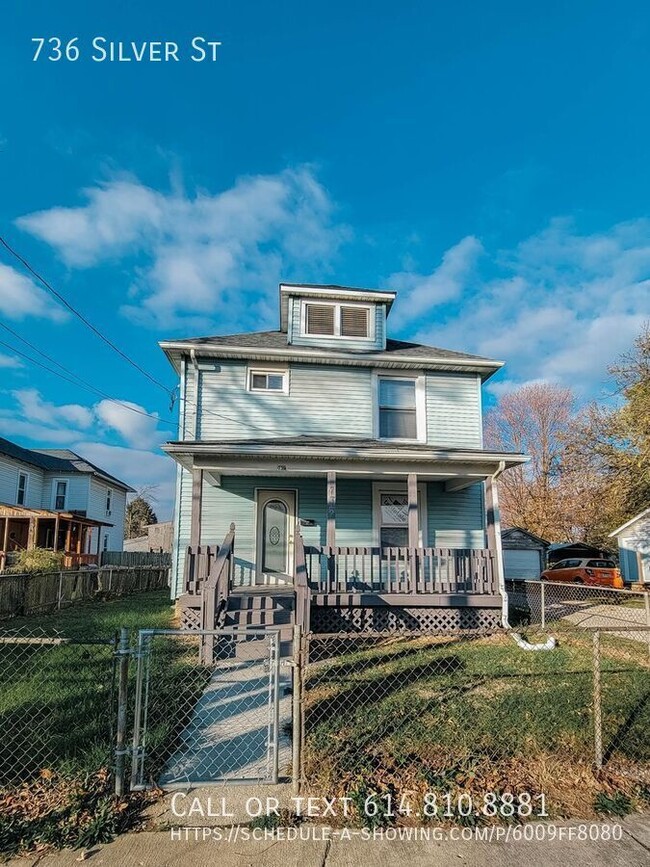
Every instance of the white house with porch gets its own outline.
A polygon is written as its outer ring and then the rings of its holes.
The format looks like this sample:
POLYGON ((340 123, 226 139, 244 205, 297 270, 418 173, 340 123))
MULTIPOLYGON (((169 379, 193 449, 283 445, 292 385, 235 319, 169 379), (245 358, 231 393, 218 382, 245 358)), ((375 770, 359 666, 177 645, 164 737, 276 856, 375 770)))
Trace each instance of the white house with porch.
POLYGON ((280 328, 270 331, 165 341, 160 344, 179 376, 181 393, 179 438, 163 447, 178 463, 172 589, 182 608, 184 624, 212 628, 217 623, 272 623, 279 607, 314 630, 429 627, 469 628, 499 624, 504 603, 504 585, 496 483, 499 474, 528 458, 483 448, 481 390, 503 363, 451 350, 387 338, 387 322, 396 293, 328 285, 279 285, 280 328))

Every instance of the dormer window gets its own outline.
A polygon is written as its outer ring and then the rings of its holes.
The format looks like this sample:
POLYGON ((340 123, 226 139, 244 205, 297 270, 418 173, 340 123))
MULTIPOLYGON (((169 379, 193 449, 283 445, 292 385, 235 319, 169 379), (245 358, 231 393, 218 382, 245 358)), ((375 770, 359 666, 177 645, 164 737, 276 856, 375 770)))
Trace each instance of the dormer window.
POLYGON ((371 305, 345 304, 322 302, 305 302, 303 306, 302 331, 304 336, 338 337, 351 339, 372 337, 371 305))

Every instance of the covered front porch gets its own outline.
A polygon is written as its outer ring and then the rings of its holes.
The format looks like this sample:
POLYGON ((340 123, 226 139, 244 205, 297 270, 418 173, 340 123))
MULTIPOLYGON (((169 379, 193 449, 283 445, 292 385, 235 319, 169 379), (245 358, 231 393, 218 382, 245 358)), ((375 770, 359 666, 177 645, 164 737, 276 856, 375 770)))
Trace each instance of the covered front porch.
POLYGON ((218 560, 218 540, 227 535, 232 521, 236 527, 230 543, 230 588, 289 586, 308 596, 311 608, 374 608, 378 606, 473 607, 500 608, 503 583, 496 478, 501 471, 524 458, 477 450, 455 451, 416 446, 398 448, 375 442, 332 446, 307 454, 314 444, 301 437, 298 443, 261 442, 253 453, 249 444, 229 444, 183 443, 184 456, 172 446, 166 447, 189 471, 185 484, 191 484, 190 511, 185 545, 179 544, 177 552, 177 595, 197 593, 218 560))
POLYGON ((75 569, 81 566, 98 565, 100 557, 101 535, 100 531, 102 526, 113 526, 70 512, 63 512, 4 504, 0 504, 0 572, 13 564, 19 552, 39 548, 63 553, 63 568, 75 569))

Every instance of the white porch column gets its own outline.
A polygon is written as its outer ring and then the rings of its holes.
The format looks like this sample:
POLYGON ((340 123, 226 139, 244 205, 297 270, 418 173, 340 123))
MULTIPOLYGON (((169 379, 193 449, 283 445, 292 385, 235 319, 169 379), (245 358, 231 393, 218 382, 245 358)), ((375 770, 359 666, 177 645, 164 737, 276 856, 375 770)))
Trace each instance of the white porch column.
POLYGON ((329 547, 334 547, 336 543, 335 537, 336 533, 336 473, 332 471, 327 473, 327 514, 326 545, 329 547))
POLYGON ((486 527, 488 548, 494 551, 496 556, 497 588, 502 597, 502 621, 504 626, 508 626, 508 605, 505 587, 505 579, 503 563, 498 492, 496 480, 501 471, 499 471, 485 480, 486 515, 487 523, 486 527))
POLYGON ((413 473, 409 473, 407 477, 408 499, 408 544, 409 548, 419 548, 419 531, 418 508, 417 474, 413 473))
POLYGON ((191 511, 190 545, 194 551, 200 545, 201 539, 201 523, 202 501, 203 471, 198 469, 194 468, 192 472, 192 488, 191 511))

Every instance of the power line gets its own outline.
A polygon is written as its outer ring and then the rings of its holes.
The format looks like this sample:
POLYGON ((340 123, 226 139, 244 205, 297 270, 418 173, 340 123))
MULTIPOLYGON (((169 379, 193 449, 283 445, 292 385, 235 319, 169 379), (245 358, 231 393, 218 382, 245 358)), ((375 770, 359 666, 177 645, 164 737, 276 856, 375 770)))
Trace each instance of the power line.
POLYGON ((167 387, 149 373, 106 336, 30 265, 28 261, 9 245, 5 238, 0 235, 0 242, 8 252, 18 260, 52 295, 91 330, 95 335, 153 383, 164 390, 171 397, 173 406, 174 396, 174 390, 167 387))

